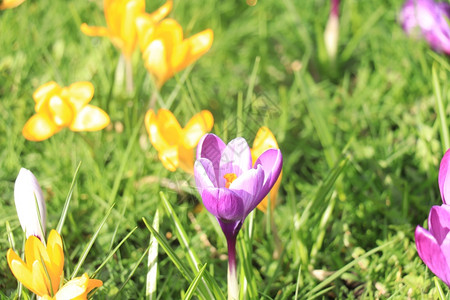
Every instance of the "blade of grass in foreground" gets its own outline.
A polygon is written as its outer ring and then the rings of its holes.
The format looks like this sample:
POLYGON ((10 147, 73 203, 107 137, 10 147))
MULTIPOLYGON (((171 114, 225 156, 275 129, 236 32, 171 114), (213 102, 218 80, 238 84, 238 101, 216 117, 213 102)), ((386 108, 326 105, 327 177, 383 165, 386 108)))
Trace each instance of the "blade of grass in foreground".
POLYGON ((60 234, 65 221, 72 196, 75 185, 75 183, 78 177, 81 164, 81 161, 80 161, 75 171, 69 191, 67 196, 65 202, 61 215, 60 219, 56 228, 57 232, 60 234))
POLYGON ((434 282, 438 292, 439 299, 441 300, 445 300, 446 298, 442 289, 439 282, 439 280, 436 276, 434 278, 434 282))
POLYGON ((124 281, 117 294, 121 294, 120 293, 123 289, 127 283, 131 278, 134 274, 138 268, 142 261, 145 257, 146 256, 148 251, 150 247, 150 245, 149 245, 144 252, 135 265, 135 266, 128 276, 126 280, 124 281))
MULTIPOLYGON (((188 254, 187 256, 191 270, 195 273, 199 272, 199 268, 200 262, 197 255, 194 251, 190 246, 190 242, 185 230, 183 226, 170 203, 163 192, 160 192, 160 196, 163 203, 168 213, 172 220, 175 227, 174 231, 179 241, 181 246, 186 250, 188 254)), ((217 297, 223 297, 223 295, 220 295, 220 290, 215 280, 207 282, 202 278, 202 283, 199 288, 210 297, 207 298, 222 299, 217 297)))
POLYGON ((436 71, 436 64, 433 64, 432 69, 432 78, 434 95, 436 100, 437 108, 437 112, 439 116, 442 143, 443 149, 444 154, 450 147, 450 141, 447 122, 446 117, 446 113, 445 111, 441 93, 441 89, 438 77, 436 71))
POLYGON ((311 290, 310 290, 306 296, 307 299, 313 299, 318 297, 328 290, 327 289, 326 286, 331 283, 355 265, 361 260, 366 258, 377 252, 382 250, 388 246, 394 243, 398 242, 399 238, 393 240, 375 248, 369 251, 363 255, 355 259, 340 269, 324 280, 316 286, 311 290))
POLYGON ((115 253, 120 247, 133 233, 137 228, 137 226, 136 225, 119 243, 108 255, 103 261, 103 262, 94 272, 90 277, 91 278, 95 278, 95 277, 98 273, 106 264, 109 260, 115 253))
POLYGON ((87 256, 96 239, 97 238, 100 231, 111 213, 112 210, 114 206, 114 203, 109 209, 91 239, 83 252, 79 260, 79 261, 69 279, 73 279, 77 274, 80 268, 87 256))
POLYGON ((184 300, 188 300, 191 299, 194 294, 194 292, 197 287, 199 283, 202 278, 204 271, 207 265, 206 263, 199 271, 197 275, 191 283, 185 295, 184 300))
MULTIPOLYGON (((147 270, 146 291, 146 296, 151 300, 156 298, 157 285, 158 255, 158 243, 156 239, 153 234, 151 234, 150 241, 150 248, 148 258, 147 270)), ((152 225, 155 230, 159 231, 159 210, 157 209, 155 213, 154 219, 152 225)))

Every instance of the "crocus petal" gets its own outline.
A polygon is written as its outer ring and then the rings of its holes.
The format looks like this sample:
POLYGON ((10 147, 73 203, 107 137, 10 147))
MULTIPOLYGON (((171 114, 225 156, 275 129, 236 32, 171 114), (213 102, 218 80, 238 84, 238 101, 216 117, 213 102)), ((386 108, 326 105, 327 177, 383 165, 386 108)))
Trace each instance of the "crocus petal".
POLYGON ((85 23, 81 24, 80 28, 83 33, 88 36, 106 36, 110 35, 109 29, 105 27, 91 26, 90 26, 85 23))
POLYGON ((47 293, 46 285, 42 284, 34 284, 34 275, 31 270, 13 250, 9 249, 7 252, 7 261, 10 268, 13 274, 17 279, 19 281, 27 288, 35 294, 40 295, 47 293))
POLYGON ((404 5, 401 11, 400 17, 400 21, 405 32, 409 35, 419 32, 427 41, 434 50, 438 51, 442 51, 450 55, 450 28, 446 20, 446 16, 448 19, 448 13, 445 8, 432 0, 409 0, 404 5))
POLYGON ((440 163, 439 175, 438 180, 441 197, 444 204, 446 204, 446 198, 450 199, 450 179, 449 181, 450 177, 449 171, 450 173, 450 168, 448 167, 450 158, 450 149, 448 150, 447 150, 442 159, 440 163))
POLYGON ((85 82, 78 82, 71 84, 68 88, 64 88, 61 93, 63 97, 67 98, 74 107, 76 112, 81 111, 83 107, 89 103, 92 99, 94 94, 94 87, 92 83, 84 81, 85 82))
POLYGON ((149 14, 148 14, 150 19, 155 23, 157 23, 164 19, 171 11, 173 7, 173 0, 168 0, 165 4, 153 12, 149 14))
POLYGON ((90 279, 86 273, 81 276, 73 279, 66 283, 58 292, 55 296, 56 300, 63 300, 67 299, 78 300, 83 300, 87 299, 87 295, 93 288, 102 286, 102 281, 95 279, 90 279))
POLYGON ((75 113, 67 102, 59 96, 55 95, 49 99, 48 106, 48 108, 52 117, 52 121, 59 127, 67 126, 71 123, 75 113))
POLYGON ((430 211, 428 219, 428 224, 430 233, 434 236, 438 243, 438 244, 442 244, 447 234, 450 230, 450 206, 443 205, 441 206, 433 206, 430 211))
POLYGON ((203 203, 206 209, 212 214, 218 218, 224 221, 233 221, 242 220, 244 216, 244 205, 242 200, 237 194, 232 191, 228 189, 216 188, 209 189, 204 189, 202 193, 202 197, 203 203))
POLYGON ((23 136, 28 140, 33 141, 42 141, 49 138, 60 130, 47 116, 40 114, 34 114, 26 123, 22 131, 23 136))
POLYGON ((261 190, 258 196, 259 200, 263 199, 269 192, 275 183, 279 176, 282 168, 282 155, 280 149, 269 149, 260 156, 255 163, 255 167, 261 165, 264 171, 265 176, 263 188, 261 190))
MULTIPOLYGON (((450 270, 449 265, 445 257, 441 248, 432 234, 426 230, 419 226, 417 226, 415 232, 415 240, 418 253, 420 257, 432 272, 442 280, 449 286, 450 284, 450 270)), ((445 251, 449 251, 448 247, 445 251)))
POLYGON ((194 172, 196 184, 198 190, 200 195, 201 195, 204 189, 208 189, 210 188, 217 187, 217 181, 215 175, 215 171, 211 161, 205 158, 201 158, 196 160, 194 164, 194 172))
POLYGON ((139 15, 145 11, 145 1, 141 0, 137 0, 135 1, 131 0, 126 3, 122 23, 121 30, 119 35, 123 41, 123 47, 122 51, 126 57, 130 58, 136 46, 137 40, 137 35, 135 21, 138 15, 139 15))
POLYGON ((46 217, 46 208, 44 198, 39 184, 32 172, 24 168, 21 168, 15 182, 14 191, 14 196, 15 204, 20 223, 24 232, 26 233, 26 237, 33 235, 38 237, 42 240, 45 239, 46 217))
POLYGON ((82 110, 78 112, 75 118, 71 124, 69 128, 73 131, 97 131, 102 129, 106 127, 110 123, 110 119, 107 113, 101 109, 97 107, 90 105, 86 105, 82 110))
POLYGON ((0 10, 6 10, 4 9, 14 8, 18 6, 24 2, 26 0, 3 0, 3 2, 0 2, 0 10))
POLYGON ((219 178, 220 160, 223 152, 226 146, 224 142, 217 136, 213 134, 205 134, 200 140, 197 146, 197 156, 196 154, 197 160, 203 158, 208 159, 212 163, 215 173, 215 179, 219 178))
POLYGON ((62 279, 64 262, 64 257, 63 246, 61 237, 56 230, 51 230, 48 239, 47 246, 47 250, 48 256, 51 260, 51 263, 46 267, 52 280, 52 285, 55 291, 59 288, 62 279))
POLYGON ((278 144, 273 134, 270 130, 270 129, 264 126, 258 130, 258 131, 256 135, 251 149, 252 159, 253 163, 255 163, 258 158, 262 153, 271 148, 278 149, 278 144))
POLYGON ((252 168, 252 162, 250 149, 245 139, 241 137, 238 137, 229 142, 223 151, 220 160, 220 169, 218 178, 219 187, 225 187, 226 180, 223 176, 229 173, 234 173, 238 177, 244 172, 252 168))
POLYGON ((178 146, 178 157, 179 167, 185 171, 186 172, 191 174, 193 173, 194 159, 194 149, 192 148, 185 148, 182 144, 178 146))
POLYGON ((267 210, 269 201, 269 196, 270 198, 270 204, 272 211, 275 207, 277 202, 278 195, 278 191, 281 184, 282 174, 283 172, 281 171, 279 176, 277 180, 270 191, 268 195, 258 204, 257 208, 261 210, 264 214, 267 210))
POLYGON ((212 114, 207 110, 203 110, 199 113, 198 113, 191 118, 183 130, 183 139, 182 144, 187 148, 193 148, 196 146, 203 135, 208 132, 212 129, 214 123, 214 119, 212 114))
POLYGON ((263 199, 258 199, 258 195, 264 183, 264 171, 260 164, 256 169, 251 169, 245 172, 241 175, 237 177, 237 179, 233 181, 229 187, 229 189, 239 195, 243 202, 244 206, 245 216, 249 214, 259 203, 263 199))
POLYGON ((176 146, 169 146, 169 147, 162 149, 158 152, 158 156, 161 162, 163 163, 164 167, 170 171, 175 172, 178 167, 179 163, 178 154, 178 147, 176 146))
POLYGON ((212 29, 208 29, 196 34, 189 38, 185 40, 187 44, 187 54, 186 52, 185 57, 182 62, 177 62, 174 66, 174 71, 178 72, 182 70, 197 60, 203 55, 208 52, 212 45, 214 36, 212 29))

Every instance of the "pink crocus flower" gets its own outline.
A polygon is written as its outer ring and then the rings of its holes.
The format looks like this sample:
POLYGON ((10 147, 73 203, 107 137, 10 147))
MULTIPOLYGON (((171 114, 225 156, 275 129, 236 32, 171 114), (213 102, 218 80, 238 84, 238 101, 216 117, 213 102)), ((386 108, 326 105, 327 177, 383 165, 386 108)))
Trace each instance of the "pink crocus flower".
POLYGON ((270 149, 261 154, 253 166, 250 148, 245 139, 239 137, 231 141, 226 145, 220 138, 213 134, 206 134, 201 139, 197 147, 197 159, 194 165, 194 172, 197 188, 202 198, 203 203, 207 210, 217 218, 227 240, 229 261, 228 270, 228 299, 238 299, 239 292, 236 273, 236 252, 235 248, 237 235, 246 217, 264 198, 269 192, 279 177, 282 167, 282 157, 280 149, 270 149))
POLYGON ((423 37, 435 51, 442 52, 450 55, 450 28, 447 21, 450 16, 450 5, 443 2, 439 3, 432 0, 407 0, 403 6, 400 15, 400 22, 404 30, 408 35, 418 37, 423 37))
POLYGON ((446 199, 450 199, 450 177, 448 173, 450 170, 448 166, 450 158, 450 148, 441 160, 438 179, 441 196, 444 204, 440 206, 433 206, 430 211, 428 219, 428 231, 420 226, 417 226, 415 232, 415 240, 417 249, 419 256, 432 272, 443 281, 450 288, 450 205, 447 204, 446 199))

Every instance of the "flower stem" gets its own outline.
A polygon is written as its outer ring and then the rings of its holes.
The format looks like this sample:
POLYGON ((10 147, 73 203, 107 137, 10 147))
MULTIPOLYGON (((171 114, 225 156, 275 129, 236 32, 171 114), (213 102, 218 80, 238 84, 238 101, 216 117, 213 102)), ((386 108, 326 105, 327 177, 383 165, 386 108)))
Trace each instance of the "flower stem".
POLYGON ((236 237, 229 237, 231 238, 227 238, 228 254, 228 300, 238 300, 239 298, 239 291, 238 280, 236 270, 236 237))
POLYGON ((125 66, 126 84, 126 90, 128 94, 132 94, 134 89, 133 78, 132 65, 131 58, 129 58, 125 57, 125 66))

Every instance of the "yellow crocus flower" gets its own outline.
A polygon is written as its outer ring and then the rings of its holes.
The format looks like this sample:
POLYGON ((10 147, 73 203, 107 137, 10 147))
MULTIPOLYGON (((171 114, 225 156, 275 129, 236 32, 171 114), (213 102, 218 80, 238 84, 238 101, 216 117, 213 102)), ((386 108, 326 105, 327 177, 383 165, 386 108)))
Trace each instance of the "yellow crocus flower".
POLYGON ((56 230, 52 230, 48 236, 47 246, 44 245, 40 239, 35 236, 31 236, 26 240, 25 247, 25 263, 11 248, 7 252, 7 262, 14 276, 28 289, 43 299, 54 299, 59 300, 68 299, 85 300, 88 292, 94 288, 102 285, 102 281, 94 279, 89 279, 87 273, 80 277, 75 278, 67 283, 60 289, 59 289, 63 275, 64 257, 62 239, 56 230))
POLYGON ((148 14, 141 14, 136 21, 139 43, 145 66, 149 72, 155 77, 156 83, 159 88, 170 78, 176 73, 182 70, 194 62, 210 49, 213 41, 213 30, 207 29, 186 39, 183 38, 183 30, 180 24, 176 21, 172 19, 165 19, 156 24, 148 14))
POLYGON ((102 286, 103 282, 100 280, 94 279, 90 279, 86 273, 81 276, 73 279, 68 282, 58 291, 54 297, 49 296, 45 295, 40 299, 45 300, 65 300, 69 299, 74 300, 87 300, 87 294, 94 288, 102 286))
POLYGON ((3 10, 16 7, 23 3, 26 0, 0 0, 0 10, 3 10))
POLYGON ((145 126, 149 135, 150 141, 158 152, 159 157, 165 168, 173 172, 179 167, 189 173, 193 173, 194 157, 194 150, 198 143, 201 137, 212 129, 214 122, 212 114, 206 110, 201 111, 192 117, 183 129, 171 111, 164 109, 160 109, 156 115, 151 109, 146 113, 145 120, 145 126))
MULTIPOLYGON (((255 138, 253 145, 251 149, 252 161, 254 165, 257 159, 261 154, 267 150, 272 148, 279 149, 277 142, 273 134, 269 128, 262 126, 258 131, 255 138)), ((273 187, 269 193, 269 195, 264 198, 257 207, 259 209, 264 212, 268 211, 267 210, 268 204, 268 197, 270 197, 271 207, 272 211, 276 205, 277 196, 281 181, 282 175, 282 171, 276 182, 273 187)))
POLYGON ((94 86, 89 82, 78 82, 73 84, 68 87, 61 88, 57 83, 52 81, 45 84, 38 88, 33 94, 33 98, 35 102, 35 108, 36 114, 31 117, 25 125, 22 132, 25 138, 32 141, 41 141, 47 139, 65 127, 69 127, 71 131, 94 131, 101 130, 109 124, 110 120, 108 115, 102 109, 88 104, 92 99, 94 92, 94 86))
MULTIPOLYGON (((129 60, 136 46, 137 42, 136 24, 135 23, 137 16, 145 12, 145 0, 104 0, 104 11, 107 27, 88 26, 85 22, 81 26, 81 31, 88 36, 105 36, 109 38, 115 46, 126 56, 129 60)), ((167 16, 170 12, 173 5, 173 0, 169 0, 165 4, 150 15, 153 21, 158 22, 167 16)))

